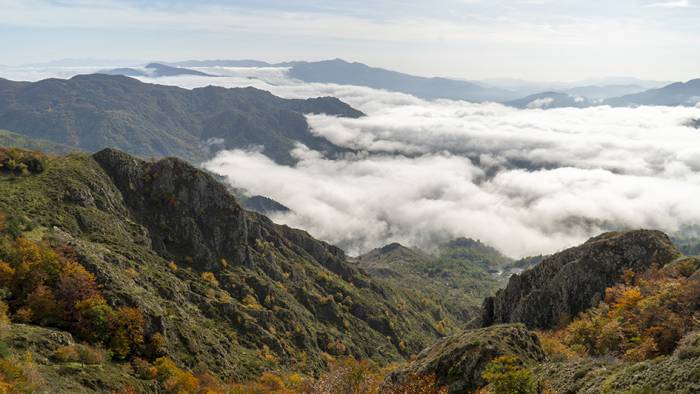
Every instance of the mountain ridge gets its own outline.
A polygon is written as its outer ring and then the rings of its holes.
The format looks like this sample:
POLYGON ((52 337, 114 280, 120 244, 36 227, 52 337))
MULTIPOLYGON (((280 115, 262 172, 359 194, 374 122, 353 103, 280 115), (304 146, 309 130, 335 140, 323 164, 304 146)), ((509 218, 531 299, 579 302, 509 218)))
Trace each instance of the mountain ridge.
POLYGON ((310 132, 304 113, 323 113, 336 116, 359 117, 364 115, 336 98, 328 97, 286 100, 250 87, 229 89, 212 86, 190 90, 175 87, 143 83, 130 77, 95 74, 76 76, 70 79, 48 79, 33 83, 23 83, 0 80, 0 127, 33 138, 41 138, 87 151, 94 152, 106 147, 115 147, 143 157, 177 156, 196 163, 209 158, 209 143, 217 144, 217 149, 244 149, 256 146, 264 146, 262 152, 279 163, 292 164, 297 160, 290 153, 297 143, 303 143, 313 149, 333 155, 345 151, 326 140, 310 132))
POLYGON ((400 360, 443 335, 438 320, 425 311, 419 302, 407 299, 401 290, 382 286, 348 262, 342 250, 311 237, 307 232, 272 223, 266 216, 244 210, 222 184, 209 175, 176 158, 148 162, 111 148, 92 155, 81 153, 47 158, 44 172, 18 177, 0 174, 0 209, 12 224, 13 232, 58 248, 70 248, 77 261, 96 276, 102 292, 111 305, 135 307, 144 315, 144 334, 148 339, 157 333, 165 338, 164 354, 188 369, 201 364, 221 379, 250 379, 269 369, 293 368, 312 374, 327 368, 327 358, 351 356, 383 363, 400 360))

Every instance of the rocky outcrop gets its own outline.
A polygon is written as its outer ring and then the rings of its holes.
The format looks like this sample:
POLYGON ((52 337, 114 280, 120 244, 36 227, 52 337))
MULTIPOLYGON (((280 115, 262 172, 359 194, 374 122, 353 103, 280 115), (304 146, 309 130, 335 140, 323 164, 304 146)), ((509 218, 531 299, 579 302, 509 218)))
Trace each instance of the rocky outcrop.
POLYGON ((434 345, 420 353, 415 361, 411 363, 406 367, 389 375, 385 383, 387 385, 399 383, 412 376, 419 375, 435 375, 439 384, 447 387, 450 393, 472 393, 486 384, 481 375, 488 363, 493 359, 502 355, 517 355, 524 363, 545 361, 545 355, 535 334, 529 331, 522 325, 515 325, 502 325, 479 329, 467 330, 460 334, 442 339, 434 345))
POLYGON ((178 159, 171 158, 149 163, 113 149, 105 149, 95 154, 94 158, 109 175, 124 197, 124 201, 136 217, 148 228, 153 248, 166 258, 179 261, 188 261, 206 271, 215 271, 220 259, 225 256, 233 257, 232 261, 245 262, 248 258, 247 244, 248 238, 247 218, 245 212, 223 185, 207 174, 178 159))
POLYGON ((511 277, 506 288, 498 291, 496 295, 485 299, 482 310, 482 327, 501 323, 520 322, 531 328, 551 328, 564 321, 597 304, 603 298, 605 289, 620 281, 626 269, 640 273, 655 264, 663 266, 681 255, 665 234, 657 231, 640 230, 625 232, 609 232, 593 238, 582 245, 569 249, 546 258, 537 266, 520 274, 511 277))

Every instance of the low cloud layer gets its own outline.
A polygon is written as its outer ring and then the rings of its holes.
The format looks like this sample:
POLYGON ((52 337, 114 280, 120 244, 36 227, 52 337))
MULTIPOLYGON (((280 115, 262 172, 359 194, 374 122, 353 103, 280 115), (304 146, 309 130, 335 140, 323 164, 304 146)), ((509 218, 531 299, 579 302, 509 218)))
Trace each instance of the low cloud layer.
POLYGON ((300 161, 295 167, 278 166, 258 152, 234 151, 222 152, 205 167, 226 176, 235 186, 268 196, 291 208, 294 212, 275 216, 274 220, 306 229, 316 236, 339 245, 356 254, 393 241, 426 248, 458 236, 476 237, 515 257, 557 251, 608 229, 657 228, 670 232, 689 230, 700 222, 700 206, 695 202, 700 189, 700 131, 687 125, 691 119, 700 117, 699 108, 671 108, 665 107, 520 110, 497 105, 447 101, 426 102, 409 96, 363 88, 286 82, 283 77, 269 90, 289 98, 328 94, 338 96, 369 114, 362 119, 347 119, 318 115, 307 116, 314 132, 338 144, 360 152, 336 161, 300 146, 293 152, 300 161))

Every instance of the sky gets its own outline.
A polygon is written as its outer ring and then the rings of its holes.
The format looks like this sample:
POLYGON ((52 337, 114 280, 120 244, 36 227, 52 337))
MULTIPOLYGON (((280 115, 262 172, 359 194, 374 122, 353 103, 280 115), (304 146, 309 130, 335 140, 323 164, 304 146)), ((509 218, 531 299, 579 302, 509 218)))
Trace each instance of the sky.
POLYGON ((232 1, 212 0, 132 1, 94 0, 0 0, 0 65, 14 66, 71 58, 100 60, 108 63, 125 62, 172 61, 190 59, 256 59, 269 61, 312 60, 339 58, 426 76, 436 75, 470 79, 511 78, 546 81, 569 81, 596 77, 625 76, 649 79, 684 80, 698 77, 697 66, 700 62, 700 0, 457 0, 425 1, 252 0, 232 1))

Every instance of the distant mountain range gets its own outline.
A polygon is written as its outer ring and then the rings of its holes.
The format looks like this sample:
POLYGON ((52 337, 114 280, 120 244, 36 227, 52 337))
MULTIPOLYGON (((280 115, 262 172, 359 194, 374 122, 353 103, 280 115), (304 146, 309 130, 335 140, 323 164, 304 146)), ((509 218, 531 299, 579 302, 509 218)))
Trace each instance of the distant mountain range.
POLYGON ((350 62, 340 59, 313 62, 297 61, 278 63, 271 63, 255 60, 207 60, 199 61, 193 60, 166 64, 179 67, 289 67, 289 76, 307 82, 319 82, 363 86, 405 93, 426 99, 449 99, 473 101, 493 101, 502 102, 511 101, 542 92, 551 91, 586 97, 592 101, 636 93, 666 85, 669 82, 644 80, 624 77, 591 79, 568 83, 554 82, 532 82, 513 79, 495 79, 480 81, 468 81, 451 78, 430 78, 411 75, 381 68, 373 67, 357 62, 350 62))
POLYGON ((425 99, 447 99, 473 101, 502 101, 513 97, 514 93, 503 89, 485 87, 477 83, 437 77, 430 78, 415 76, 375 67, 371 67, 361 63, 352 63, 339 59, 316 62, 297 62, 289 70, 289 76, 307 82, 316 82, 363 86, 410 94, 425 99))
POLYGON ((660 88, 642 91, 642 92, 604 99, 595 100, 582 96, 573 95, 569 93, 553 92, 540 93, 520 99, 507 102, 504 104, 519 108, 551 108, 574 107, 582 108, 599 105, 608 105, 614 107, 657 106, 697 106, 700 102, 700 78, 683 83, 681 82, 671 84, 660 88))
POLYGON ((674 83, 657 89, 653 89, 634 94, 626 95, 621 97, 608 99, 604 103, 613 106, 659 105, 668 106, 694 106, 700 104, 700 79, 695 79, 684 83, 680 82, 674 83))
POLYGON ((204 76, 215 76, 213 75, 198 71, 185 68, 175 67, 157 63, 150 63, 142 69, 136 68, 120 68, 102 71, 101 73, 111 75, 121 75, 133 77, 161 77, 187 75, 204 76))
POLYGON ((582 108, 591 106, 596 104, 596 102, 590 99, 580 96, 575 96, 567 93, 551 92, 545 92, 532 95, 519 99, 503 103, 506 105, 523 109, 544 109, 570 107, 582 108))
POLYGON ((94 74, 77 76, 70 79, 48 79, 33 83, 11 81, 0 79, 0 128, 31 138, 36 138, 91 152, 107 147, 116 147, 143 157, 175 156, 194 162, 205 160, 211 153, 213 144, 218 150, 261 146, 263 153, 279 163, 290 164, 296 162, 289 152, 297 143, 302 143, 313 149, 333 154, 343 150, 325 139, 312 134, 304 116, 307 112, 359 118, 363 114, 337 99, 329 97, 301 100, 287 100, 254 88, 229 89, 211 86, 191 90, 175 87, 143 83, 130 77, 94 74))
POLYGON ((437 77, 422 77, 338 59, 312 62, 300 61, 272 63, 256 60, 193 60, 166 64, 154 63, 147 65, 145 70, 126 68, 112 70, 108 73, 138 76, 213 75, 188 68, 238 67, 242 68, 261 67, 286 67, 290 77, 306 82, 327 83, 362 86, 408 94, 428 100, 441 99, 463 100, 474 102, 493 101, 519 108, 551 108, 574 107, 580 108, 599 105, 624 106, 652 105, 691 106, 700 101, 700 82, 695 81, 672 83, 623 77, 591 79, 568 83, 546 82, 531 82, 512 79, 493 79, 479 82, 437 77))
POLYGON ((631 94, 637 93, 646 90, 643 86, 631 84, 629 85, 605 85, 601 86, 597 85, 580 86, 564 90, 563 92, 573 96, 581 96, 590 99, 599 100, 631 94))

